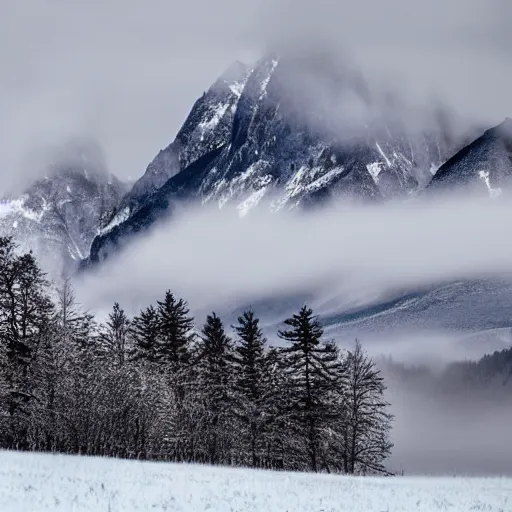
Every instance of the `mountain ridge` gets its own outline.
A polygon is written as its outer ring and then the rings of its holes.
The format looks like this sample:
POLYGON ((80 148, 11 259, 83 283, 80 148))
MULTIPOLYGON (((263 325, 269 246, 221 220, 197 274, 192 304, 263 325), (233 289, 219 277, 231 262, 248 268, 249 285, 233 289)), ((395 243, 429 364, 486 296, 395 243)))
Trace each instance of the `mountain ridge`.
POLYGON ((512 119, 506 118, 502 123, 486 130, 483 134, 459 151, 442 165, 427 187, 429 191, 472 186, 474 190, 485 190, 492 198, 501 194, 503 186, 507 186, 512 176, 512 119))
POLYGON ((454 152, 444 133, 410 132, 398 114, 381 119, 373 112, 375 102, 359 76, 332 73, 325 63, 311 65, 314 73, 328 69, 320 79, 322 88, 332 94, 339 86, 349 98, 356 98, 362 108, 369 109, 374 125, 362 122, 357 126, 358 138, 348 129, 337 134, 333 126, 326 130, 322 127, 335 124, 326 101, 297 84, 297 78, 309 72, 303 61, 283 58, 271 53, 259 61, 251 70, 241 64, 234 67, 236 87, 225 77, 221 77, 195 104, 173 142, 155 158, 162 162, 161 176, 171 176, 164 184, 152 180, 153 161, 139 183, 144 183, 148 192, 138 197, 131 191, 122 201, 113 223, 104 227, 92 244, 90 258, 84 263, 99 262, 108 252, 107 247, 117 246, 120 240, 149 226, 159 218, 158 212, 168 212, 174 201, 190 199, 201 204, 215 202, 221 207, 230 202, 244 215, 266 198, 274 210, 315 205, 333 197, 373 201, 412 193, 426 186, 437 168, 454 152), (221 126, 220 135, 207 128, 218 108, 225 113, 213 127, 221 126), (217 101, 219 90, 229 93, 217 101), (193 177, 188 185, 181 173, 193 177), (166 162, 162 154, 173 155, 166 162))

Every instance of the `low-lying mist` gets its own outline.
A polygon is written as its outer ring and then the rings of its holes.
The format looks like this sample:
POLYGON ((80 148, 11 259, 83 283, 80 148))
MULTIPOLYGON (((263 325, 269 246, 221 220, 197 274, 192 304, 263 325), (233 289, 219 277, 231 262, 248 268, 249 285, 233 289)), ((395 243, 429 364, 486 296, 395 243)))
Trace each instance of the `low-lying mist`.
MULTIPOLYGON (((306 299, 325 320, 337 313, 381 302, 391 296, 449 282, 488 278, 505 281, 512 271, 512 243, 508 235, 512 206, 505 196, 494 200, 480 197, 453 195, 436 200, 415 198, 386 204, 330 206, 306 214, 296 211, 272 213, 261 206, 242 219, 227 207, 219 210, 217 206, 185 207, 179 213, 128 244, 119 254, 113 255, 96 270, 83 274, 77 283, 79 299, 87 306, 103 316, 117 300, 130 314, 162 297, 167 288, 187 299, 200 327, 206 313, 212 310, 222 314, 228 325, 241 307, 252 305, 268 332, 270 343, 277 342, 273 333, 280 322, 306 299)), ((394 320, 369 329, 366 323, 332 321, 325 326, 326 336, 337 340, 343 348, 348 348, 357 334, 373 357, 386 356, 411 364, 426 364, 432 369, 428 379, 411 382, 387 368, 388 396, 396 416, 393 437, 395 444, 390 468, 409 473, 476 474, 511 472, 507 427, 512 419, 512 410, 501 401, 463 389, 446 393, 450 388, 436 384, 436 379, 450 361, 479 358, 484 354, 510 346, 510 328, 474 334, 436 329, 414 329, 414 321, 402 327, 394 320)), ((449 308, 454 299, 440 295, 438 308, 449 308)), ((463 304, 463 313, 469 320, 474 312, 463 304)))
POLYGON ((126 248, 102 264, 98 270, 86 274, 79 283, 80 296, 89 307, 100 309, 122 298, 126 308, 135 310, 159 296, 167 287, 185 297, 196 311, 218 309, 222 304, 239 305, 268 297, 309 292, 318 298, 337 297, 337 302, 330 308, 338 311, 378 300, 392 291, 413 290, 422 286, 473 278, 505 277, 512 274, 512 243, 507 235, 512 206, 505 197, 490 202, 488 198, 454 195, 437 200, 414 198, 409 200, 369 205, 331 205, 306 214, 295 210, 273 213, 261 206, 242 219, 227 207, 220 209, 215 205, 184 207, 169 220, 162 222, 146 234, 130 240, 126 248))
POLYGON ((477 475, 512 475, 512 448, 509 442, 509 427, 512 420, 512 378, 509 367, 505 372, 487 376, 479 372, 474 364, 464 371, 465 365, 461 364, 433 370, 427 366, 403 366, 383 363, 384 375, 388 386, 387 397, 395 417, 392 438, 395 445, 389 463, 390 468, 410 474, 477 475))

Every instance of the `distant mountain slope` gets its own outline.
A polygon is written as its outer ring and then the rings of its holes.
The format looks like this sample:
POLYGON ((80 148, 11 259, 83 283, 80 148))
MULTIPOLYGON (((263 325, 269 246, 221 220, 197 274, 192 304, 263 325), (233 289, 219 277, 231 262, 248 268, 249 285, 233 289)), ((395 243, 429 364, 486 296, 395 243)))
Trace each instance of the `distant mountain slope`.
POLYGON ((132 233, 145 229, 173 210, 178 200, 192 200, 198 203, 215 202, 221 207, 228 203, 237 207, 242 216, 265 199, 273 210, 313 205, 332 197, 371 201, 413 193, 425 187, 435 171, 457 148, 444 130, 411 130, 400 116, 401 110, 395 104, 376 101, 360 76, 352 70, 333 68, 329 61, 286 58, 268 55, 249 71, 238 64, 224 76, 196 103, 174 142, 157 156, 134 188, 123 200, 115 216, 105 225, 92 245, 88 263, 101 261, 116 246, 127 241, 132 233))
POLYGON ((81 166, 76 163, 54 167, 49 176, 35 182, 20 195, 15 197, 5 197, 0 200, 0 236, 12 236, 23 250, 33 250, 45 269, 59 274, 63 271, 70 271, 89 253, 91 242, 98 233, 100 224, 105 222, 128 189, 126 185, 91 162, 84 161, 81 166))
POLYGON ((436 173, 428 187, 429 191, 436 191, 470 186, 494 196, 501 193, 501 187, 507 183, 512 177, 512 119, 506 119, 502 124, 490 129, 447 161, 436 173))

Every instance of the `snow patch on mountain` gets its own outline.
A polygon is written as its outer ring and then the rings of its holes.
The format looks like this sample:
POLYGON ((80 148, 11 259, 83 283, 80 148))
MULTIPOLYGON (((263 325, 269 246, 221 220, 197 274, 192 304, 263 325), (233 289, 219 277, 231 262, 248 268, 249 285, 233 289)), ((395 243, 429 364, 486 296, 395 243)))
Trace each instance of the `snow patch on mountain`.
POLYGON ((249 212, 251 210, 257 206, 265 195, 267 190, 267 186, 263 186, 261 189, 256 190, 237 206, 237 208, 239 211, 239 215, 242 217, 246 216, 249 212))
POLYGON ((125 207, 121 212, 117 213, 109 223, 105 227, 98 229, 98 235, 103 235, 110 232, 117 226, 124 222, 129 218, 130 214, 130 207, 125 207))
POLYGON ((379 162, 374 162, 366 165, 366 168, 376 184, 378 184, 378 177, 382 169, 381 170, 382 162, 377 161, 379 162))
POLYGON ((39 223, 46 211, 48 211, 50 207, 45 198, 42 199, 42 205, 40 210, 36 211, 25 205, 29 197, 23 196, 17 199, 0 201, 0 218, 12 215, 19 215, 31 221, 39 223))
MULTIPOLYGON (((204 197, 202 201, 203 204, 212 201, 217 201, 220 209, 234 198, 242 199, 242 201, 238 206, 240 211, 245 215, 248 211, 259 203, 264 194, 261 190, 266 188, 272 183, 272 176, 261 172, 268 167, 268 162, 260 160, 251 165, 243 172, 230 181, 223 178, 216 182, 211 192, 204 197)), ((213 169, 210 174, 215 174, 217 170, 213 169)))
POLYGON ((211 113, 211 117, 199 123, 198 127, 201 132, 200 141, 203 142, 204 140, 205 132, 212 130, 218 125, 222 118, 225 114, 229 107, 229 103, 218 103, 214 108, 211 113))
POLYGON ((236 81, 229 85, 229 88, 234 95, 239 98, 242 94, 245 85, 245 81, 236 81))
POLYGON ((271 207, 272 211, 277 211, 287 206, 294 207, 300 203, 300 198, 307 194, 317 191, 335 181, 339 176, 345 172, 344 166, 336 166, 327 171, 324 167, 317 166, 310 168, 307 166, 302 166, 296 171, 285 185, 282 195, 273 201, 271 207))
POLYGON ((391 162, 382 149, 379 143, 377 142, 376 141, 376 146, 379 152, 384 159, 388 167, 391 167, 391 162))
POLYGON ((478 174, 479 174, 480 179, 484 182, 488 190, 489 194, 490 197, 493 198, 497 197, 502 194, 502 189, 500 188, 494 188, 491 186, 490 179, 490 172, 481 170, 478 174))
POLYGON ((276 59, 272 59, 271 66, 270 70, 268 74, 264 79, 261 84, 261 90, 259 98, 260 101, 264 98, 267 93, 267 88, 270 81, 274 72, 276 69, 279 61, 276 59))

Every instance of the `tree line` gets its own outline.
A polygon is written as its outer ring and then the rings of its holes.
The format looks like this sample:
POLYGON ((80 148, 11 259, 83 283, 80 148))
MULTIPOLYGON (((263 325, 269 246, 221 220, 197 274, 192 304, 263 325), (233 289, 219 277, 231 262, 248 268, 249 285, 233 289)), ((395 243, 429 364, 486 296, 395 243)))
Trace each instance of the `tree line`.
POLYGON ((217 464, 286 470, 317 471, 355 474, 386 473, 385 461, 392 447, 389 437, 392 420, 384 395, 385 385, 381 373, 357 340, 353 350, 341 351, 333 342, 325 340, 319 320, 306 305, 285 321, 278 335, 282 342, 277 348, 268 345, 254 311, 246 310, 229 330, 215 313, 208 315, 202 327, 197 330, 186 301, 167 290, 163 298, 130 319, 117 302, 103 325, 79 306, 68 279, 56 287, 49 282, 31 253, 19 255, 11 238, 0 238, 0 448, 34 450, 143 459, 217 464))

